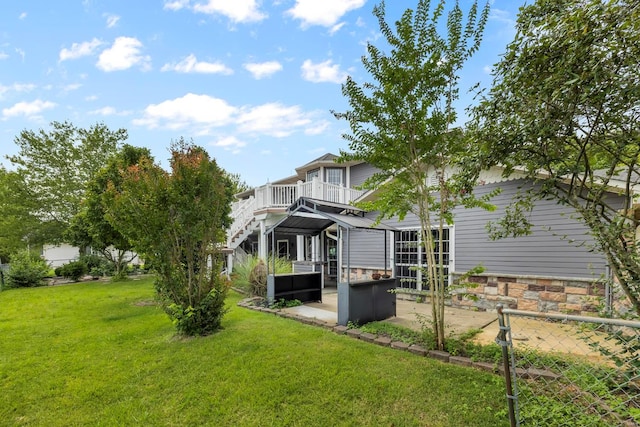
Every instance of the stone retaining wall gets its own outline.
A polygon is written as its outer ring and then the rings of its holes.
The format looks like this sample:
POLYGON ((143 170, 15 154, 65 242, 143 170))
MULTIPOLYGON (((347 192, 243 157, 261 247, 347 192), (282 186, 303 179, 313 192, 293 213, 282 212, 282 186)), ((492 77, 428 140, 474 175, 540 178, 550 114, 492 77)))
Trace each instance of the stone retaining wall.
POLYGON ((452 306, 471 308, 477 308, 483 310, 494 310, 498 304, 514 309, 541 312, 553 312, 566 314, 589 315, 597 312, 601 300, 605 295, 605 284, 597 281, 551 279, 511 276, 482 275, 469 277, 468 282, 478 284, 477 288, 467 288, 452 297, 452 306), (474 296, 476 300, 463 295, 465 292, 474 296))

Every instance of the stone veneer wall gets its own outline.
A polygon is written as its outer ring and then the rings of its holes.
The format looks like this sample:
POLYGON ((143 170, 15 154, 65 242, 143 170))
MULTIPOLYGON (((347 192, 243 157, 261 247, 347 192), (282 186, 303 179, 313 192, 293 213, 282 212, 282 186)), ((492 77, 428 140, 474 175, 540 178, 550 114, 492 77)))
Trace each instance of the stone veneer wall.
POLYGON ((605 296, 605 284, 597 281, 572 279, 568 280, 510 276, 483 275, 469 277, 468 282, 479 284, 476 288, 469 288, 465 291, 478 297, 476 301, 459 294, 452 297, 451 306, 482 309, 480 310, 495 310, 498 304, 502 304, 507 308, 529 311, 585 315, 597 313, 601 298, 605 296))
MULTIPOLYGON (((383 269, 375 268, 359 267, 350 268, 350 280, 354 281, 359 280, 370 280, 373 273, 385 274, 385 270, 383 269)), ((386 274, 393 274, 392 269, 388 268, 386 274)), ((347 269, 343 267, 343 274, 347 269)))

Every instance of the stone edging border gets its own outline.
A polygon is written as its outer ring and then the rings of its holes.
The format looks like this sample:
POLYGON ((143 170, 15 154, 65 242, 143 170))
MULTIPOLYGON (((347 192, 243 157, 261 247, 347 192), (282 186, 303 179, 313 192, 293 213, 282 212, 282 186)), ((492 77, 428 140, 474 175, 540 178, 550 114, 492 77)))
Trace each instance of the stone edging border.
MULTIPOLYGON (((497 364, 486 362, 477 362, 468 357, 452 356, 449 352, 434 350, 428 350, 418 345, 410 344, 400 341, 394 341, 390 338, 385 336, 378 336, 370 333, 364 332, 358 329, 340 325, 334 325, 318 319, 306 317, 266 307, 262 307, 251 304, 254 300, 253 298, 248 298, 237 303, 238 306, 256 311, 273 314, 282 317, 298 321, 305 324, 321 327, 340 335, 346 335, 355 339, 398 350, 406 351, 420 356, 433 358, 442 362, 460 366, 469 367, 496 374, 504 375, 504 369, 502 364, 497 364)), ((526 369, 522 368, 517 368, 517 376, 523 378, 535 379, 542 378, 550 380, 559 379, 558 375, 550 371, 542 370, 531 368, 526 369)))

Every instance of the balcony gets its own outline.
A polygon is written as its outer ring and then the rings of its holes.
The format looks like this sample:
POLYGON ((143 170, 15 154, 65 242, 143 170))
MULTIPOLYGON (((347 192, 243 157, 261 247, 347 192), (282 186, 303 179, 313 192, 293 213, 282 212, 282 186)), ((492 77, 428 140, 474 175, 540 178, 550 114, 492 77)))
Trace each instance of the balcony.
POLYGON ((251 224, 256 212, 272 209, 285 209, 295 202, 300 197, 305 197, 337 203, 348 204, 357 199, 364 194, 365 190, 358 190, 338 185, 322 182, 316 177, 312 181, 281 185, 268 184, 254 188, 254 196, 233 203, 231 215, 233 223, 229 230, 229 239, 233 239, 251 224))

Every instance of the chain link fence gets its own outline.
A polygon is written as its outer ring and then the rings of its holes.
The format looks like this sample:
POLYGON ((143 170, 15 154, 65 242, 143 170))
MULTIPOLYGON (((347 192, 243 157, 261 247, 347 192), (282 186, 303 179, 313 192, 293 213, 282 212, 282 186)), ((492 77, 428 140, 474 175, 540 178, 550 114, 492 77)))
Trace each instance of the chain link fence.
POLYGON ((500 331, 495 341, 503 347, 503 363, 511 423, 512 426, 640 426, 640 322, 601 318, 520 311, 498 307, 500 331))

